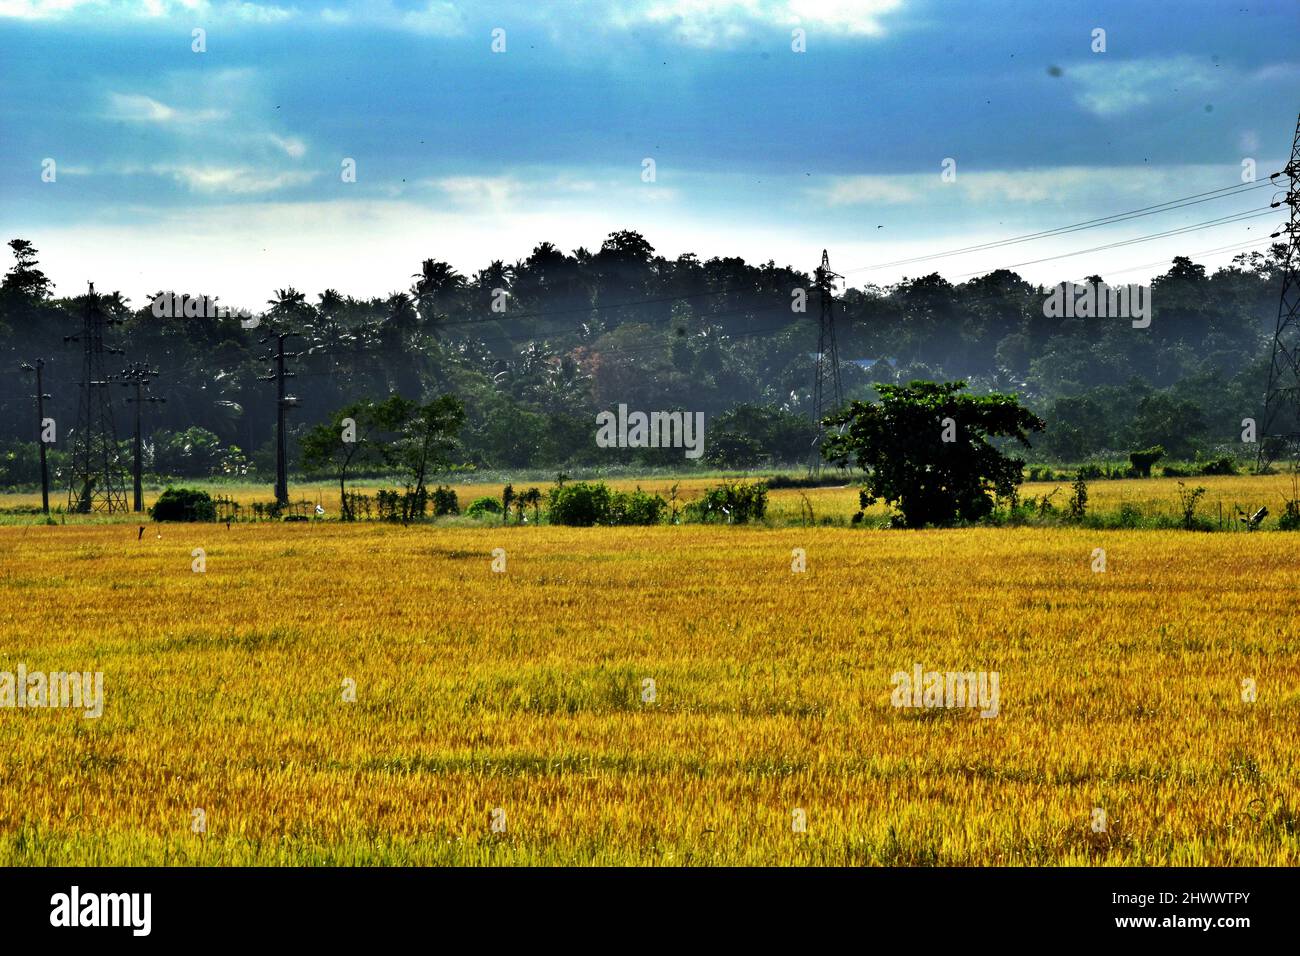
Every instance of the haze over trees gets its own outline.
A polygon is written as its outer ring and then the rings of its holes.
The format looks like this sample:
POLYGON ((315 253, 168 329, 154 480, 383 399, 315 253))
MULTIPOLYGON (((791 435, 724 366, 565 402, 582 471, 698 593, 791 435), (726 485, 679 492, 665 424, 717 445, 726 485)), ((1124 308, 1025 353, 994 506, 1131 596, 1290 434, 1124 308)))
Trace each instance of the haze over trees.
MULTIPOLYGON (((683 467, 679 450, 596 448, 594 415, 621 402, 636 410, 703 411, 707 422, 706 462, 714 466, 747 467, 807 461, 817 305, 812 293, 805 313, 791 311, 793 288, 812 289, 811 276, 800 269, 732 258, 662 257, 638 232, 611 233, 597 249, 566 252, 545 241, 518 262, 494 261, 465 276, 440 259, 414 256, 411 268, 394 270, 397 288, 388 296, 359 300, 340 290, 276 289, 266 303, 221 302, 259 314, 262 327, 243 330, 237 318, 155 318, 150 305, 160 290, 124 290, 113 276, 96 277, 103 309, 124 322, 109 333, 125 362, 143 361, 160 370, 153 389, 168 400, 145 414, 151 468, 179 475, 267 473, 274 465, 274 395, 260 338, 272 326, 294 330, 291 390, 300 403, 289 415, 295 466, 303 460, 296 442, 342 407, 397 394, 423 404, 450 394, 465 404, 457 461, 500 470, 618 462, 683 467)), ((917 379, 966 380, 972 394, 1012 392, 1047 423, 1033 455, 1071 462, 1159 445, 1174 459, 1239 440, 1241 418, 1260 414, 1279 280, 1279 248, 1243 256, 1216 273, 1180 257, 1153 283, 1151 328, 1135 329, 1123 319, 1044 317, 1043 290, 1004 270, 957 284, 932 273, 885 287, 854 287, 837 298, 837 325, 846 399, 876 400, 876 382, 895 385, 917 379)), ((53 289, 30 242, 10 241, 14 261, 0 285, 0 353, 12 374, 0 377, 0 485, 35 481, 33 383, 17 372, 21 362, 44 357, 48 414, 72 427, 81 353, 62 338, 78 329, 84 289, 53 289)), ((119 405, 119 437, 126 437, 126 406, 119 405)), ((221 296, 221 289, 192 289, 185 294, 221 296)))

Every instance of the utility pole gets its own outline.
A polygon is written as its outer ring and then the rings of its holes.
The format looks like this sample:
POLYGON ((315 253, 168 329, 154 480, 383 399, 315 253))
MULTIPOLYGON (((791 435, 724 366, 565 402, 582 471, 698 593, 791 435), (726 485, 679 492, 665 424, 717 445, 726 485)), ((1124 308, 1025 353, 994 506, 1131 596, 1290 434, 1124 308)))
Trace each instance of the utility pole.
POLYGON ((285 353, 285 339, 297 333, 287 332, 277 332, 260 340, 263 344, 272 338, 276 340, 275 352, 264 357, 275 362, 274 368, 267 376, 259 377, 260 381, 275 381, 277 388, 277 417, 276 440, 277 447, 275 497, 278 504, 287 505, 289 501, 287 482, 287 452, 285 422, 286 412, 297 405, 297 399, 286 394, 285 379, 295 377, 295 373, 286 371, 285 363, 287 358, 297 358, 301 353, 285 353))
POLYGON ((68 511, 78 513, 127 511, 123 477, 109 391, 112 378, 104 372, 104 355, 122 354, 122 350, 106 346, 104 340, 105 326, 122 324, 120 319, 104 316, 92 283, 89 288, 81 335, 64 337, 65 342, 77 342, 83 345, 83 364, 76 424, 72 432, 69 480, 68 511))
POLYGON ((1290 207, 1288 222, 1270 237, 1287 236, 1287 249, 1283 265, 1282 284, 1266 394, 1263 427, 1258 436, 1257 470, 1263 470, 1283 448, 1293 452, 1300 435, 1300 117, 1298 117, 1289 163, 1269 178, 1274 181, 1288 180, 1286 196, 1272 201, 1271 206, 1277 208, 1284 204, 1290 207))
POLYGON ((41 468, 42 494, 42 508, 45 515, 49 515, 49 480, 46 444, 44 437, 45 428, 44 401, 53 397, 43 392, 43 367, 46 360, 38 358, 34 365, 25 362, 20 366, 23 371, 35 373, 36 389, 35 396, 37 419, 37 438, 41 468))
POLYGON ((833 308, 834 280, 844 278, 830 270, 827 251, 823 250, 821 264, 815 272, 814 286, 820 292, 820 310, 818 348, 816 353, 812 413, 815 432, 808 472, 812 477, 820 474, 822 463, 822 443, 824 436, 822 421, 827 415, 842 408, 843 402, 833 308), (827 395, 826 380, 829 367, 831 394, 827 395))
POLYGON ((138 513, 143 511, 142 477, 142 450, 141 411, 144 403, 165 403, 165 398, 142 394, 142 389, 150 384, 151 380, 160 373, 155 369, 150 369, 147 364, 136 362, 124 369, 120 375, 120 384, 126 387, 134 387, 135 392, 134 397, 128 397, 126 401, 135 405, 133 453, 133 511, 138 513))

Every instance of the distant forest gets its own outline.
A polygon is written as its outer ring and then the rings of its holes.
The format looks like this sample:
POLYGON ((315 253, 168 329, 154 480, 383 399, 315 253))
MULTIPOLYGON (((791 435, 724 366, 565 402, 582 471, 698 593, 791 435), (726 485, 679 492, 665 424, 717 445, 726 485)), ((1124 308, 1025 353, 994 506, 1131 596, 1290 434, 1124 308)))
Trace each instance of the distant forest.
MULTIPOLYGON (((522 262, 494 261, 472 276, 461 276, 448 263, 428 258, 387 298, 357 299, 330 288, 311 295, 286 287, 263 304, 220 301, 260 317, 260 328, 243 329, 238 318, 155 318, 151 305, 160 291, 115 292, 111 275, 96 282, 103 311, 123 323, 109 328, 109 372, 142 361, 159 371, 148 390, 167 401, 143 408, 147 471, 160 475, 267 474, 274 471, 275 385, 267 381, 269 347, 257 341, 271 329, 292 330, 289 392, 300 400, 289 421, 297 435, 349 402, 397 393, 418 400, 452 392, 467 405, 459 460, 489 470, 616 464, 692 467, 679 451, 599 449, 595 442, 595 414, 624 402, 630 409, 702 411, 707 416, 705 466, 743 468, 806 463, 819 307, 810 272, 732 258, 663 257, 636 231, 612 232, 596 252, 580 248, 569 254, 544 241, 522 262), (796 288, 808 290, 806 312, 793 311, 796 288)), ((1183 256, 1152 284, 1153 318, 1149 328, 1135 329, 1126 318, 1045 318, 1045 290, 1003 270, 955 285, 935 273, 888 286, 848 289, 835 298, 838 343, 845 398, 874 398, 873 383, 965 379, 973 390, 1015 392, 1048 422, 1030 458, 1066 463, 1121 455, 1161 443, 1172 459, 1239 450, 1242 418, 1261 416, 1284 246, 1263 253, 1244 254, 1212 274, 1183 256)), ((59 423, 58 448, 66 448, 76 411, 82 348, 63 339, 79 331, 86 290, 57 298, 30 242, 13 240, 14 260, 0 287, 0 340, 8 373, 0 378, 0 486, 38 481, 33 377, 19 366, 43 357, 46 413, 59 423)), ((118 438, 127 442, 134 413, 126 388, 112 388, 118 438)), ((195 289, 188 296, 220 296, 217 289, 195 289)))

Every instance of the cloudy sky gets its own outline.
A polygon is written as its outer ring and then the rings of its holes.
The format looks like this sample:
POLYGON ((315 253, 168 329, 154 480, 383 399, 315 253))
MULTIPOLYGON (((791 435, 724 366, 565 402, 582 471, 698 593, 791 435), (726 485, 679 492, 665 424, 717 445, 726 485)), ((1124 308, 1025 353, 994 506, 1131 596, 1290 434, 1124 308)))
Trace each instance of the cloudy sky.
POLYGON ((1142 282, 1182 252, 1214 267, 1246 247, 1263 248, 1281 216, 1264 212, 1274 190, 1242 186, 1243 160, 1254 160, 1260 182, 1285 162, 1300 105, 1300 15, 1294 0, 1237 4, 1218 0, 1055 2, 1044 0, 576 0, 266 3, 189 0, 0 0, 0 228, 34 241, 59 294, 75 294, 87 279, 141 302, 161 286, 220 295, 226 303, 258 306, 279 286, 377 296, 407 286, 421 259, 437 256, 470 273, 494 258, 522 259, 538 241, 595 249, 612 229, 637 229, 663 254, 734 255, 812 268, 824 246, 853 286, 939 271, 955 281, 1003 265, 1044 283, 1099 273, 1115 282, 1142 282), (1221 188, 1203 202, 1094 228, 920 262, 891 263, 1078 223, 1221 188), (1170 231, 1172 236, 1065 256, 1170 231), (343 181, 346 160, 355 162, 355 182, 343 181))

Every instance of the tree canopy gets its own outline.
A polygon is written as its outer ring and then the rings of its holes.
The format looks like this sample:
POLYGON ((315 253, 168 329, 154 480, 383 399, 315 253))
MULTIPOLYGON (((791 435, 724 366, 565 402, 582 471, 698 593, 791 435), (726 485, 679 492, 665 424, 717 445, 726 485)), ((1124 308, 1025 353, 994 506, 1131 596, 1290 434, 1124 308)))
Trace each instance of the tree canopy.
POLYGON ((1021 482, 1023 462, 1002 452, 989 438, 1010 438, 1029 448, 1029 432, 1042 430, 1046 424, 1011 395, 996 394, 977 395, 963 394, 966 382, 913 381, 905 385, 878 385, 879 403, 853 402, 845 411, 826 420, 828 430, 822 455, 842 466, 853 460, 866 471, 864 506, 882 500, 898 508, 905 526, 915 528, 982 519, 993 509, 992 495, 1009 496, 1021 482))

